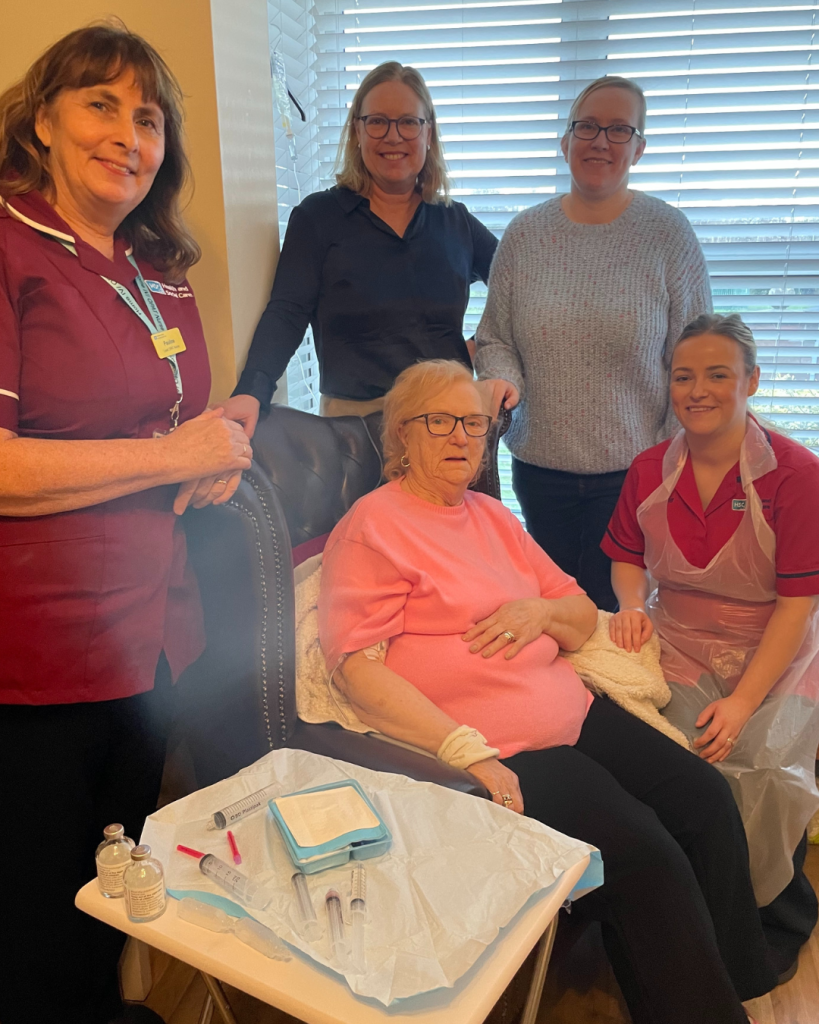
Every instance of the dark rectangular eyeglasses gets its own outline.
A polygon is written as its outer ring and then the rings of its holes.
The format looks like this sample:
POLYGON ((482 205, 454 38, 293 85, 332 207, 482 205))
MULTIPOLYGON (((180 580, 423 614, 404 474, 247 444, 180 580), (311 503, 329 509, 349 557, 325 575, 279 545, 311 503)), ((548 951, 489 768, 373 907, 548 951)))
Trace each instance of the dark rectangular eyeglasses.
POLYGON ((381 139, 387 136, 391 124, 395 124, 400 137, 406 141, 412 141, 419 136, 426 119, 413 116, 404 116, 396 119, 392 119, 380 114, 361 115, 357 119, 363 122, 367 134, 374 139, 381 139))
POLYGON ((643 134, 638 128, 623 124, 615 124, 604 128, 591 121, 576 121, 571 122, 570 128, 575 137, 587 141, 591 141, 597 138, 600 132, 604 132, 609 142, 617 144, 624 144, 630 141, 635 134, 638 138, 644 138, 643 134))
POLYGON ((417 420, 424 420, 429 433, 435 436, 447 436, 454 432, 458 422, 462 423, 466 434, 471 437, 484 437, 488 432, 492 423, 492 417, 485 414, 474 414, 466 416, 457 417, 451 414, 443 413, 427 413, 412 418, 404 422, 411 422, 417 420))

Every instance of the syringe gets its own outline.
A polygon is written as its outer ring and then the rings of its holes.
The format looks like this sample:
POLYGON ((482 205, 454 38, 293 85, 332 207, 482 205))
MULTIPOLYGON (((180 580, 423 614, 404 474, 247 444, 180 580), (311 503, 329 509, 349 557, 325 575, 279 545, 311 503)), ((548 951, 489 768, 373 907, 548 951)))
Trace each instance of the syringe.
POLYGON ((366 919, 366 871, 363 865, 359 863, 353 867, 352 874, 350 912, 352 931, 352 965, 354 970, 360 974, 365 970, 364 940, 364 927, 366 919))
POLYGON ((247 917, 236 920, 220 909, 190 897, 185 897, 178 904, 177 917, 182 920, 217 933, 233 933, 243 942, 272 959, 287 961, 293 958, 272 930, 251 918, 247 917))
POLYGON ((223 830, 264 806, 279 787, 273 784, 243 798, 214 813, 211 821, 207 826, 208 830, 223 830))
POLYGON ((331 955, 338 965, 344 968, 348 965, 349 957, 349 950, 345 937, 340 896, 336 890, 331 889, 326 892, 325 903, 329 926, 331 955))
POLYGON ((309 941, 314 941, 321 936, 321 928, 317 919, 315 911, 305 877, 301 872, 295 872, 292 876, 291 881, 295 895, 295 903, 299 928, 303 936, 309 941))
POLYGON ((267 907, 273 896, 260 883, 253 881, 235 868, 211 854, 207 854, 199 861, 199 868, 202 873, 252 909, 263 910, 267 907))

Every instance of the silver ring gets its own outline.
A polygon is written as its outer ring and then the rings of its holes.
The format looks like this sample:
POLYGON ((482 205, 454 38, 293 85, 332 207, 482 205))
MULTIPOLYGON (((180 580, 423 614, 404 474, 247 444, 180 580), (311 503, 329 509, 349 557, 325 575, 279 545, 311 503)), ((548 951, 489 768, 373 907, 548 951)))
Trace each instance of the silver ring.
POLYGON ((501 795, 500 792, 501 791, 492 791, 491 794, 492 797, 496 796, 501 795))
POLYGON ((511 643, 515 642, 517 638, 513 632, 507 630, 499 634, 507 639, 507 643, 511 643))
POLYGON ((243 444, 243 455, 246 455, 248 450, 248 446, 245 444, 243 444))
POLYGON ((223 479, 218 479, 214 482, 221 484, 226 487, 228 482, 227 480, 223 479))

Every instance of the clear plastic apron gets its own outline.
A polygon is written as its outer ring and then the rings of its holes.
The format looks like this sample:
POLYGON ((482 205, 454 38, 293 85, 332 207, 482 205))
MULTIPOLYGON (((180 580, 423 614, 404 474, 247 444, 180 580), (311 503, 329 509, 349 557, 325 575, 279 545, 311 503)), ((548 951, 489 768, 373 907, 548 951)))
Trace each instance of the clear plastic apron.
MULTIPOLYGON (((776 603, 775 535, 765 520, 753 481, 777 468, 776 456, 759 426, 750 416, 740 456, 740 474, 747 505, 735 534, 704 569, 690 565, 673 539, 668 528, 667 505, 689 456, 684 431, 677 433, 662 462, 663 483, 638 507, 637 518, 645 539, 645 563, 658 588, 650 596, 647 609, 661 642, 661 663, 673 697, 662 713, 692 740, 703 732, 694 726, 698 715, 708 703, 732 693, 754 655, 776 603)), ((792 854, 819 802, 814 774, 819 728, 819 616, 813 615, 802 647, 743 730, 730 756, 716 766, 728 778, 742 816, 750 847, 752 877, 758 905, 765 906, 777 896, 793 877, 792 854)))

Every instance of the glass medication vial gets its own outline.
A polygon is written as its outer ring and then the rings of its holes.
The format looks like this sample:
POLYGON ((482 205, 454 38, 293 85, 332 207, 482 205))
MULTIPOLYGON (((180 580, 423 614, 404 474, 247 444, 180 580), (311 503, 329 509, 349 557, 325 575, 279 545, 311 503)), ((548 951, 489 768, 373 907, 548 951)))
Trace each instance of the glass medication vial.
POLYGON ((305 876, 300 872, 295 872, 292 876, 291 881, 295 895, 296 916, 299 930, 305 939, 312 942, 319 938, 321 934, 321 928, 318 921, 305 876))
POLYGON ((124 836, 124 827, 120 824, 111 824, 104 829, 104 839, 97 848, 95 857, 99 889, 105 898, 123 898, 125 893, 123 879, 124 872, 131 862, 131 851, 135 845, 132 839, 124 836))
POLYGON ((131 850, 131 863, 126 869, 124 877, 126 908, 129 919, 134 922, 143 923, 151 921, 161 916, 166 908, 166 893, 163 869, 159 861, 151 857, 151 846, 141 845, 131 850))
POLYGON ((252 880, 231 865, 211 854, 206 854, 199 862, 200 871, 206 876, 239 900, 240 902, 253 909, 264 910, 272 900, 272 895, 259 883, 252 880))

